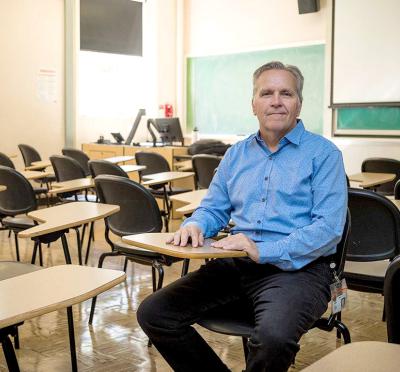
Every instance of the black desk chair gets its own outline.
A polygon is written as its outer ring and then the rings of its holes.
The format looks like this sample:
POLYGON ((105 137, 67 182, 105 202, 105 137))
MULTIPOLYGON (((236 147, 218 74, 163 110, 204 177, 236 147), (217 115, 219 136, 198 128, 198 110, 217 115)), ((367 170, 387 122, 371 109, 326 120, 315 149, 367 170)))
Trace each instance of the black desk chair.
POLYGON ((37 203, 34 191, 29 181, 13 168, 9 167, 0 166, 0 184, 8 188, 4 191, 0 192, 0 215, 3 216, 2 221, 2 225, 14 233, 15 241, 16 257, 17 261, 20 261, 18 238, 17 234, 21 231, 35 226, 33 220, 24 215, 29 212, 37 209, 37 203))
MULTIPOLYGON (((24 161, 25 167, 27 167, 31 166, 33 162, 40 161, 42 160, 41 157, 36 149, 29 145, 25 144, 19 144, 18 147, 22 155, 24 161)), ((38 182, 47 184, 55 181, 56 180, 55 176, 47 176, 37 181, 38 182)), ((45 170, 44 166, 41 170, 45 170)))
POLYGON ((195 173, 196 189, 207 189, 209 186, 213 178, 215 170, 218 166, 221 160, 221 157, 213 155, 203 154, 193 155, 192 159, 193 169, 195 173))
MULTIPOLYGON (((55 174, 57 182, 61 182, 73 180, 78 179, 87 178, 84 170, 77 160, 74 159, 67 156, 59 155, 54 155, 49 158, 54 169, 55 174)), ((86 189, 84 196, 81 194, 79 194, 79 190, 75 191, 61 194, 61 198, 66 199, 73 197, 77 201, 82 200, 91 201, 95 201, 95 196, 93 197, 89 196, 86 189)))
POLYGON ((387 173, 392 173, 397 175, 394 180, 375 187, 374 186, 374 190, 381 194, 386 195, 393 195, 393 192, 395 184, 400 178, 400 161, 395 159, 383 158, 369 158, 364 160, 361 167, 362 172, 387 173))
MULTIPOLYGON (((0 165, 12 168, 13 169, 15 169, 15 166, 11 159, 6 155, 5 154, 0 152, 0 165)), ((47 192, 48 191, 47 187, 33 187, 33 188, 35 195, 39 197, 39 196, 43 194, 46 198, 47 200, 47 204, 49 204, 49 202, 47 192)))
POLYGON ((119 176, 127 178, 129 178, 128 174, 118 165, 105 160, 93 160, 89 161, 89 167, 90 173, 92 176, 94 178, 100 175, 112 175, 119 176))
MULTIPOLYGON (((111 252, 103 253, 99 259, 98 267, 102 268, 104 259, 109 256, 124 256, 131 261, 152 267, 152 277, 153 291, 160 289, 163 283, 164 274, 163 265, 169 266, 173 263, 182 260, 148 250, 134 247, 125 243, 121 240, 112 241, 110 235, 110 231, 115 235, 119 237, 141 233, 161 232, 162 228, 162 223, 160 211, 154 196, 145 188, 136 182, 124 177, 105 175, 95 177, 95 183, 98 195, 101 203, 120 205, 120 211, 112 216, 105 218, 105 238, 111 248, 111 252), (156 281, 156 270, 158 273, 158 281, 156 281)), ((96 301, 96 297, 94 297, 92 303, 89 324, 92 324, 96 301)), ((188 270, 188 260, 185 260, 182 269, 182 275, 186 274, 188 270)))
MULTIPOLYGON (((20 260, 18 240, 17 233, 32 227, 38 224, 24 214, 37 209, 37 203, 32 186, 26 178, 17 171, 8 167, 0 166, 0 183, 8 188, 4 191, 0 192, 0 214, 8 216, 1 221, 5 227, 14 232, 15 237, 16 253, 17 262, 20 260)), ((67 241, 65 235, 68 229, 64 229, 53 233, 50 233, 37 237, 31 239, 34 240, 34 246, 31 263, 34 264, 36 260, 37 251, 39 248, 39 258, 40 266, 43 266, 41 243, 49 244, 55 241, 61 237, 66 263, 70 265, 70 255, 67 241)), ((77 233, 77 239, 79 262, 81 265, 81 246, 78 231, 77 233)))
POLYGON ((377 293, 383 294, 385 274, 390 262, 400 251, 400 240, 399 236, 400 228, 400 211, 390 200, 381 195, 369 190, 349 188, 349 199, 348 203, 352 218, 352 228, 349 239, 349 245, 347 253, 344 274, 347 282, 348 288, 359 291, 377 293))
MULTIPOLYGON (((171 171, 169 164, 165 158, 161 155, 157 153, 148 152, 144 152, 140 151, 135 153, 135 159, 137 164, 146 166, 146 169, 139 171, 139 178, 141 183, 143 176, 156 173, 167 172, 171 171)), ((161 184, 158 185, 150 186, 150 190, 154 197, 159 198, 163 200, 163 206, 164 210, 163 212, 165 219, 165 226, 167 232, 171 210, 171 203, 169 199, 170 196, 186 192, 193 191, 191 189, 181 188, 169 185, 161 184)))
POLYGON ((388 268, 385 276, 384 287, 384 300, 386 312, 387 331, 388 337, 388 342, 393 343, 400 344, 400 256, 397 256, 390 264, 388 268))
POLYGON ((85 176, 89 176, 90 174, 88 163, 90 160, 86 153, 80 150, 72 148, 63 148, 62 150, 62 154, 71 158, 75 159, 80 165, 84 171, 85 175, 85 176))
MULTIPOLYGON (((246 360, 248 353, 247 342, 253 331, 254 327, 254 315, 248 305, 237 300, 237 303, 225 305, 209 312, 198 321, 198 324, 207 329, 222 334, 242 337, 243 343, 243 347, 246 360)), ((350 216, 350 212, 348 211, 345 225, 341 240, 337 246, 337 252, 331 256, 332 263, 335 267, 336 273, 340 279, 343 274, 344 261, 348 244, 348 238, 350 230, 351 221, 350 216)), ((338 335, 342 335, 345 343, 350 343, 351 339, 350 334, 346 326, 340 320, 340 313, 338 314, 332 314, 327 318, 323 317, 318 320, 312 328, 318 328, 325 331, 331 331, 336 328, 338 335)))

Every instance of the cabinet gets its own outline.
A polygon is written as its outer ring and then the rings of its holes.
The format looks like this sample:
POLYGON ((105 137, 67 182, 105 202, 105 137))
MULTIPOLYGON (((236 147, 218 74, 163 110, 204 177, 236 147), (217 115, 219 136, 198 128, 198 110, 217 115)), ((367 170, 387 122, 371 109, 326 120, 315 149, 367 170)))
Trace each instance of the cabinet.
POLYGON ((111 157, 120 156, 124 156, 124 145, 109 145, 93 143, 89 144, 82 144, 82 150, 87 154, 89 158, 94 160, 97 159, 101 159, 111 157))

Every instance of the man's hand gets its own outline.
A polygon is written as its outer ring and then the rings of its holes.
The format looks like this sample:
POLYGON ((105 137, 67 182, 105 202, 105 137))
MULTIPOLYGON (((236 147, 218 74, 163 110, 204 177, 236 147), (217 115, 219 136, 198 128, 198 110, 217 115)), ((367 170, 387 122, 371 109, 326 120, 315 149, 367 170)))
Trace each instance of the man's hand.
POLYGON ((171 243, 177 246, 186 246, 189 242, 189 238, 191 239, 191 243, 192 247, 203 246, 204 242, 204 238, 203 234, 198 226, 194 224, 190 224, 182 227, 176 231, 172 237, 167 240, 167 243, 171 243))
POLYGON ((255 262, 259 262, 259 253, 256 244, 250 239, 242 233, 231 235, 212 243, 211 246, 228 250, 234 250, 245 251, 250 258, 255 262))

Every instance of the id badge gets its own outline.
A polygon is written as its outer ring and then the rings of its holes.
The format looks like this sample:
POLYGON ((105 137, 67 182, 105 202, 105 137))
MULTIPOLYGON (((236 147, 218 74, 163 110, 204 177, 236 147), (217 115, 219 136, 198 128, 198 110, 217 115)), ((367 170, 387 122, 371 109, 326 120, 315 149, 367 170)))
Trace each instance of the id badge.
POLYGON ((347 285, 345 279, 343 278, 342 280, 338 280, 333 283, 330 285, 331 295, 331 308, 332 314, 335 314, 341 311, 342 311, 346 304, 347 298, 347 285))

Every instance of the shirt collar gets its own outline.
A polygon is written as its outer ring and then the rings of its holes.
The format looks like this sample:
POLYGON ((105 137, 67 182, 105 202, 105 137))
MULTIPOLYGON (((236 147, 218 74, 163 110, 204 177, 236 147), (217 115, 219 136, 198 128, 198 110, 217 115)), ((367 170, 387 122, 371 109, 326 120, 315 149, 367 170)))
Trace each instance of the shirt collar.
MULTIPOLYGON (((285 139, 290 142, 296 145, 300 144, 301 137, 305 130, 304 124, 303 123, 301 119, 298 119, 296 124, 294 128, 285 135, 282 139, 285 139)), ((262 138, 261 137, 260 131, 259 129, 255 135, 256 140, 263 143, 264 142, 262 138)))

